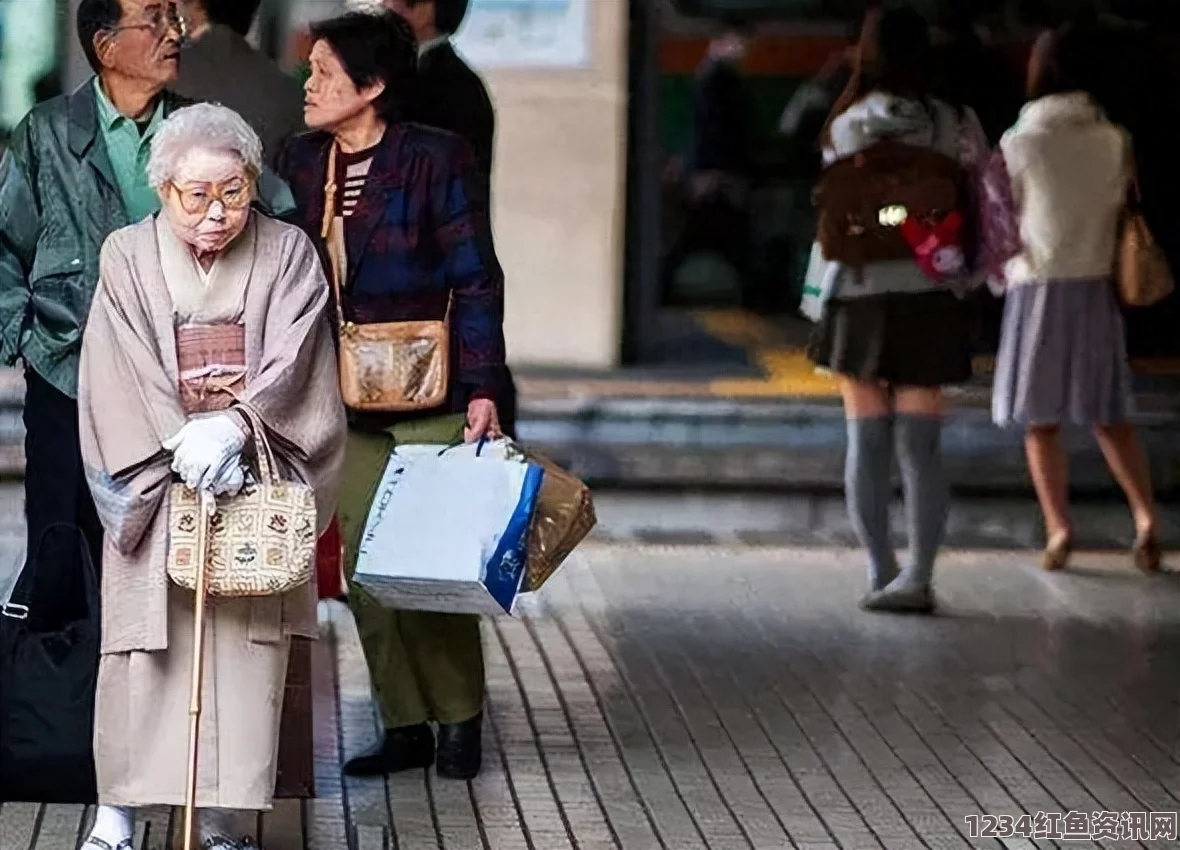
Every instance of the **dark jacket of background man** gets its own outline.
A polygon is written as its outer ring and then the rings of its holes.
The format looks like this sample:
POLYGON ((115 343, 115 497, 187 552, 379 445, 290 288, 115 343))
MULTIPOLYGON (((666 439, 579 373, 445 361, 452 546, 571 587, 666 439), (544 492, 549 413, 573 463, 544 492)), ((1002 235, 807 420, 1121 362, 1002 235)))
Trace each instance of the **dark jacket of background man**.
POLYGON ((415 122, 447 130, 463 137, 472 147, 482 177, 490 188, 495 129, 494 109, 489 95, 480 77, 455 51, 448 39, 426 49, 421 56, 415 94, 410 110, 410 118, 415 122))
POLYGON ((205 0, 191 4, 199 7, 208 15, 209 27, 186 44, 182 52, 178 81, 171 87, 175 92, 191 100, 217 102, 238 112, 260 136, 268 163, 273 165, 286 139, 304 130, 303 114, 304 92, 299 81, 282 71, 273 61, 252 47, 246 38, 259 4, 258 0, 205 0))

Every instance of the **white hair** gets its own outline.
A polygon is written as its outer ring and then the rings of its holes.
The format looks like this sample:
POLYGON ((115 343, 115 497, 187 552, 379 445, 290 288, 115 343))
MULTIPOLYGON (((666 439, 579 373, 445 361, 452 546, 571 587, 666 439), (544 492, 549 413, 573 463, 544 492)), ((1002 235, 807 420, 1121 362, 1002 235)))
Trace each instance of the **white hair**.
POLYGON ((175 110, 162 124, 153 137, 147 171, 149 185, 158 191, 174 178, 176 166, 184 155, 195 149, 226 152, 237 156, 253 178, 262 172, 262 144, 258 136, 245 120, 237 112, 218 104, 202 103, 175 110))

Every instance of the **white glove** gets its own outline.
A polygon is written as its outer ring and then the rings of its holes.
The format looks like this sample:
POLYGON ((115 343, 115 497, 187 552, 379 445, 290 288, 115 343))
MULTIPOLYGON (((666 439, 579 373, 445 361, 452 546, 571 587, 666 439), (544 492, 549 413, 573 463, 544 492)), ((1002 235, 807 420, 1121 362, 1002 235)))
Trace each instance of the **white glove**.
POLYGON ((232 497, 238 495, 245 486, 245 471, 239 455, 233 458, 228 465, 212 484, 212 492, 214 496, 228 496, 232 497))
POLYGON ((233 458, 240 454, 246 443, 246 434, 230 415, 221 414, 213 416, 192 419, 175 435, 164 442, 163 447, 173 453, 173 469, 190 489, 212 490, 214 484, 233 458))

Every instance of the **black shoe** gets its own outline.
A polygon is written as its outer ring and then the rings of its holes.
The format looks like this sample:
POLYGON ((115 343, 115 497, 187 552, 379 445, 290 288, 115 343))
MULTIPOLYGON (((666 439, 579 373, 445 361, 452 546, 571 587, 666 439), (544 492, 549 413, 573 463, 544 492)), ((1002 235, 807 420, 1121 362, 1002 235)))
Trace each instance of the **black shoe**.
POLYGON ((436 770, 439 777, 447 779, 468 780, 475 778, 480 771, 482 758, 482 713, 471 719, 459 724, 449 725, 439 724, 437 747, 436 770))
POLYGON ((435 743, 430 727, 425 724, 387 730, 382 741, 345 763, 343 770, 344 774, 351 777, 370 777, 386 775, 408 770, 428 768, 435 761, 435 743))

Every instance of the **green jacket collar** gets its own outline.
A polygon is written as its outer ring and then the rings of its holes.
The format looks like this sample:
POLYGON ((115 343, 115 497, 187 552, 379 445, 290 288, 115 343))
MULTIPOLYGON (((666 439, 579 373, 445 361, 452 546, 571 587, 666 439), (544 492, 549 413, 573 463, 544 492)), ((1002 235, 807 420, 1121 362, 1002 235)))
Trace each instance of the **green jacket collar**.
MULTIPOLYGON (((88 160, 110 187, 117 188, 113 168, 101 139, 96 89, 93 76, 78 86, 67 98, 68 128, 68 148, 78 160, 88 160)), ((280 218, 289 218, 295 211, 294 199, 288 186, 267 167, 259 178, 259 192, 258 205, 265 214, 280 218)), ((174 111, 192 102, 166 90, 162 95, 162 118, 166 118, 174 111)))
MULTIPOLYGON (((87 159, 111 187, 117 186, 113 169, 104 145, 98 143, 101 137, 95 80, 92 76, 76 88, 67 98, 68 128, 68 148, 80 160, 87 159)), ((178 96, 166 91, 162 95, 160 116, 165 119, 173 110, 186 104, 178 96)))

